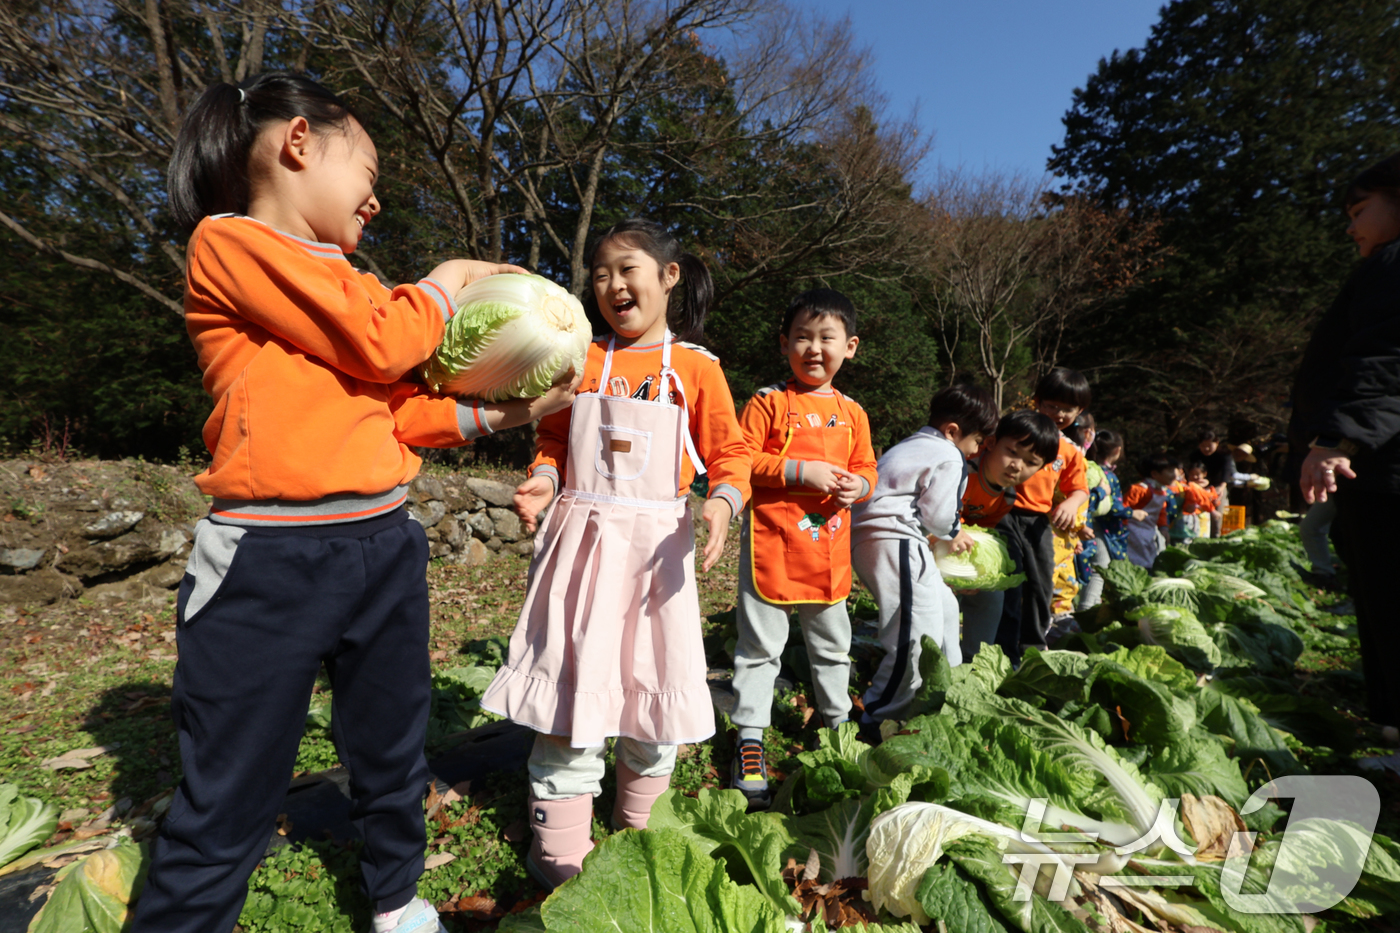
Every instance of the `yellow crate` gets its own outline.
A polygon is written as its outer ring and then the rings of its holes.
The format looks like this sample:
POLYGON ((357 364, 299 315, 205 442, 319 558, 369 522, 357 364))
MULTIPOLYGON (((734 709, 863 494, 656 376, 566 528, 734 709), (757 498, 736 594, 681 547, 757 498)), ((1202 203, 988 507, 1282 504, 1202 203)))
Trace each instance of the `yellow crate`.
POLYGON ((1235 531, 1244 529, 1246 525, 1246 507, 1239 505, 1226 506, 1222 516, 1221 529, 1222 535, 1235 531))

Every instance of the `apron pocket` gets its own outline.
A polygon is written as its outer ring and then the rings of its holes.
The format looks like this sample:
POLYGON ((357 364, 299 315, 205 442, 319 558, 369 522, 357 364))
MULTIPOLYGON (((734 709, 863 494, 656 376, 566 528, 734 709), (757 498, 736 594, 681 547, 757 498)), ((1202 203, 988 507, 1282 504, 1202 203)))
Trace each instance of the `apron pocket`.
POLYGON ((600 425, 595 460, 595 468, 600 475, 611 480, 626 481, 638 479, 646 470, 650 460, 652 432, 615 425, 600 425))

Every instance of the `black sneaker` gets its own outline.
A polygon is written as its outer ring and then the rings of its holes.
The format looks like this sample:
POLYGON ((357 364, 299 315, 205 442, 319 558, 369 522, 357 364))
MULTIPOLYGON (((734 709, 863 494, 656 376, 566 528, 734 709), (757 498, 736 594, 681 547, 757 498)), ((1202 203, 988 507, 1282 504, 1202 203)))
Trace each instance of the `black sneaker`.
POLYGON ((731 787, 742 792, 749 802, 750 809, 765 809, 771 804, 771 795, 762 741, 754 739, 744 739, 739 742, 736 754, 731 765, 731 787))

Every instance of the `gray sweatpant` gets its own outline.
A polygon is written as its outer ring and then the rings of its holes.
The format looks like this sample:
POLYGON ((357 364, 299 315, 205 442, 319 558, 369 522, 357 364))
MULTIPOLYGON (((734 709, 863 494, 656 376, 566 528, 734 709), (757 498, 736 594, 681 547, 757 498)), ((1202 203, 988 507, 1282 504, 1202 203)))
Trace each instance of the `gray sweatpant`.
POLYGON ((753 582, 748 511, 742 523, 737 618, 738 637, 735 652, 735 671, 732 688, 736 701, 731 720, 741 729, 761 729, 770 726, 775 682, 781 664, 780 658, 788 640, 790 611, 796 609, 809 659, 818 712, 828 728, 849 718, 852 703, 849 692, 851 627, 844 599, 831 604, 801 603, 789 606, 770 603, 758 595, 753 582))
MULTIPOLYGON (((584 794, 600 795, 605 766, 605 746, 571 748, 569 737, 537 733, 528 762, 530 790, 537 800, 569 799, 584 794)), ((673 772, 679 746, 648 744, 623 736, 616 741, 617 757, 641 777, 659 777, 673 772)))
POLYGON ((1326 501, 1316 502, 1309 507, 1300 524, 1300 533, 1304 550, 1309 557, 1312 573, 1329 576, 1336 574, 1329 546, 1329 532, 1337 512, 1335 496, 1330 496, 1326 501))
POLYGON ((1076 605, 1076 610, 1083 610, 1096 606, 1101 602, 1104 585, 1103 570, 1109 566, 1111 559, 1106 545, 1100 540, 1091 563, 1095 570, 1081 589, 1076 605))
POLYGON ((877 720, 896 719, 906 710, 922 681, 918 669, 922 636, 929 635, 939 646, 951 667, 962 663, 959 642, 959 609, 956 597, 943 581, 925 539, 906 538, 865 540, 852 546, 852 563, 862 582, 871 590, 879 606, 879 638, 886 652, 863 699, 866 718, 877 720))

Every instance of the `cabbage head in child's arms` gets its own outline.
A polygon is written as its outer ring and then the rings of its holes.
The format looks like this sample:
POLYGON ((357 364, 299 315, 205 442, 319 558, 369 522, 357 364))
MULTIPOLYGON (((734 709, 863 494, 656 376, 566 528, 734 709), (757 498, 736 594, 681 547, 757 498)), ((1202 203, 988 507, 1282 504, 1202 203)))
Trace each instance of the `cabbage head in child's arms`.
POLYGON ((1023 583, 1026 578, 1024 574, 1019 574, 1004 542, 996 531, 973 526, 963 526, 963 532, 974 538, 974 546, 969 550, 956 555, 951 553, 951 542, 935 538, 929 538, 936 564, 945 583, 957 590, 972 590, 991 591, 1011 589, 1023 583))
POLYGON ((440 346, 422 366, 422 375, 429 388, 449 395, 493 401, 540 396, 582 370, 593 333, 581 303, 570 292, 540 276, 509 273, 488 276, 466 285, 455 297, 456 313, 446 325, 440 346))

